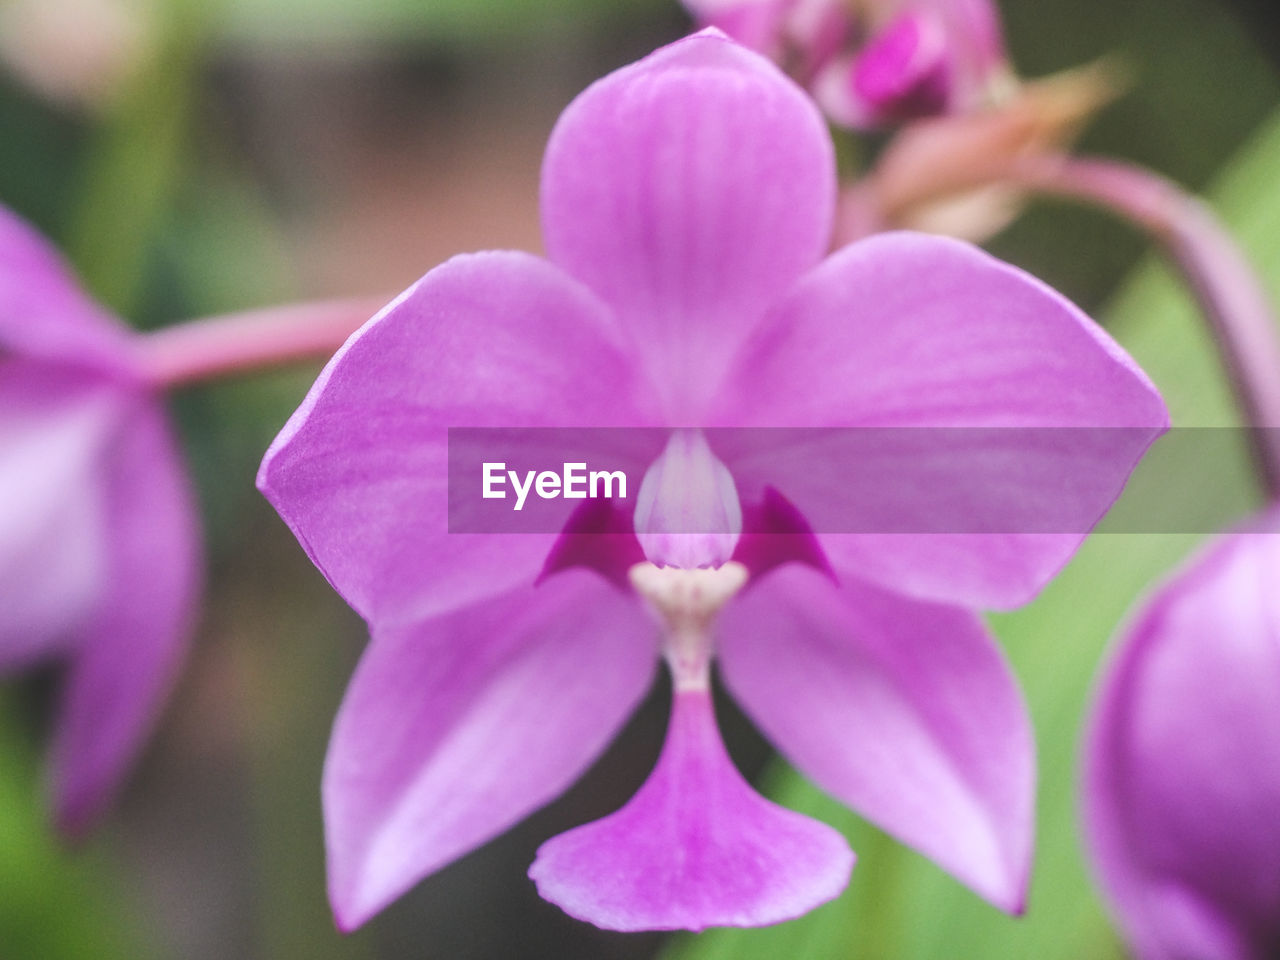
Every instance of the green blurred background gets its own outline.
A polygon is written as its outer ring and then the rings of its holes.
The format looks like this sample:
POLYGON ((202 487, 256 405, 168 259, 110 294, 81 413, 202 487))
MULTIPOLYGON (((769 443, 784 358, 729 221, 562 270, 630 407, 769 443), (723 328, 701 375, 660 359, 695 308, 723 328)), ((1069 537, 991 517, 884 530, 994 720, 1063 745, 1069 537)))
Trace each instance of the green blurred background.
MULTIPOLYGON (((1121 955, 1079 857, 1072 793, 1078 731, 1089 683, 1111 633, 1136 596, 1193 545, 1195 537, 1099 535, 1039 601, 994 623, 1022 676, 1037 729, 1041 764, 1039 851, 1029 917, 1006 919, 921 858, 882 837, 788 772, 730 704, 721 700, 729 748, 745 771, 783 801, 846 827, 861 858, 848 893, 808 917, 764 931, 715 931, 695 937, 608 934, 572 920, 538 899, 524 873, 541 839, 618 807, 641 782, 659 751, 668 694, 661 684, 606 757, 566 796, 502 838, 429 879, 351 938, 335 933, 325 903, 318 784, 329 724, 365 636, 362 625, 331 592, 251 485, 258 458, 314 377, 315 367, 182 392, 173 404, 204 502, 209 590, 195 655, 154 742, 105 829, 78 851, 52 837, 40 805, 40 759, 53 678, 10 680, 0 686, 0 959, 388 958, 610 960, 614 958, 884 960, 939 958, 1104 958, 1121 955)), ((61 244, 95 294, 140 327, 299 297, 396 292, 453 252, 498 247, 538 249, 537 180, 542 144, 560 109, 589 81, 689 29, 676 0, 0 0, 0 198, 61 244)), ((1004 0, 1010 49, 1021 72, 1034 77, 1116 52, 1129 65, 1133 87, 1086 132, 1083 149, 1138 161, 1212 195, 1276 291, 1280 292, 1280 27, 1280 11, 1268 0, 1004 0)), ((1038 203, 989 247, 1054 284, 1108 324, 1158 381, 1180 425, 1228 425, 1234 418, 1209 346, 1174 277, 1145 258, 1146 240, 1095 211, 1038 203)), ((1257 497, 1243 456, 1223 465, 1219 502, 1243 513, 1257 497)))

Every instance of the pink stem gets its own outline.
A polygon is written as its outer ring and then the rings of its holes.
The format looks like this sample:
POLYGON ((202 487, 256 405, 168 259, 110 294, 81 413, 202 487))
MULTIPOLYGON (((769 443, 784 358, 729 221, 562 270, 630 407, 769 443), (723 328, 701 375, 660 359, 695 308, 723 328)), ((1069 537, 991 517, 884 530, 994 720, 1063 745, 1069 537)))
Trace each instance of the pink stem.
POLYGON ((245 373, 305 360, 324 359, 336 352, 346 339, 391 299, 386 297, 300 303, 216 316, 178 324, 138 338, 137 353, 142 375, 147 382, 166 388, 245 373))
POLYGON ((1185 279, 1209 323, 1247 423, 1257 428, 1250 432, 1254 455, 1267 490, 1274 497, 1280 497, 1280 428, 1280 384, 1280 347, 1275 318, 1267 295, 1249 261, 1209 207, 1168 180, 1142 168, 1113 160, 1041 156, 1017 161, 1010 178, 1040 192, 1087 201, 1124 216, 1151 234, 1164 248, 1185 279))

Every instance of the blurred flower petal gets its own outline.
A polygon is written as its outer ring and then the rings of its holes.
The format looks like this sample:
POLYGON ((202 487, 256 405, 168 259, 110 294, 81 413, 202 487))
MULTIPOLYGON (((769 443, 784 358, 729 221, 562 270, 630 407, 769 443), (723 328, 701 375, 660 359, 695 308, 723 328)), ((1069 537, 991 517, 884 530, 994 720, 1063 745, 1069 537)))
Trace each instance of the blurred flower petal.
POLYGON ((35 230, 0 207, 0 596, 0 666, 10 668, 53 653, 68 662, 50 761, 54 821, 68 834, 86 831, 115 795, 161 706, 185 652, 198 591, 200 539, 195 502, 159 399, 137 374, 130 331, 82 294, 54 249, 35 230))
POLYGON ((1280 509, 1276 507, 1240 532, 1221 537, 1166 582, 1144 605, 1123 634, 1103 675, 1088 736, 1083 803, 1089 843, 1098 875, 1140 960, 1271 960, 1280 946, 1280 678, 1280 509))
POLYGON ((113 372, 129 369, 127 329, 84 294, 57 251, 28 224, 0 205, 0 349, 52 361, 81 363, 113 372))
POLYGON ((53 365, 0 356, 0 544, 0 597, 4 597, 4 611, 0 619, 0 670, 9 670, 62 649, 73 641, 100 599, 105 566, 107 509, 98 472, 99 460, 115 437, 120 409, 119 397, 96 382, 53 365))
POLYGON ((103 595, 71 656, 51 753, 51 783, 56 823, 68 834, 83 833, 113 798, 152 728, 186 654, 200 582, 199 534, 193 493, 162 412, 144 401, 125 419, 103 467, 107 551, 103 564, 103 595))

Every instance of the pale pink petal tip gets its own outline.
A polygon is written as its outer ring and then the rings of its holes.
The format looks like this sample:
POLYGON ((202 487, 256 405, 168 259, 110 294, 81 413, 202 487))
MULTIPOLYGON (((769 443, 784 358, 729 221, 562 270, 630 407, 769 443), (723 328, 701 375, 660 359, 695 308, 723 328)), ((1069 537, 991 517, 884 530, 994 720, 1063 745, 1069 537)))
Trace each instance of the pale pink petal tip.
POLYGON ((756 793, 735 769, 720 739, 709 694, 703 690, 677 693, 665 748, 654 772, 629 803, 612 815, 557 836, 542 845, 529 872, 541 895, 577 918, 607 929, 626 931, 679 929, 698 930, 714 926, 762 926, 795 918, 836 897, 847 884, 855 858, 843 836, 831 827, 773 804, 756 793))

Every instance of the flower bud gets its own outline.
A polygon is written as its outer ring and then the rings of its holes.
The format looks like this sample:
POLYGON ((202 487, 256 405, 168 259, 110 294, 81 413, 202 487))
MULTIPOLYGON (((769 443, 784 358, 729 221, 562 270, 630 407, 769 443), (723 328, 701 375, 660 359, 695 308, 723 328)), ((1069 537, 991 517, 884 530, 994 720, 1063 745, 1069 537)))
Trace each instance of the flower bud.
POLYGON ((829 116, 845 126, 869 128, 946 113, 953 99, 954 73, 945 35, 938 19, 925 15, 910 13, 896 19, 868 43, 858 55, 824 72, 815 94, 829 116))
POLYGON ((1280 509, 1274 509, 1246 530, 1221 538, 1169 581, 1145 605, 1121 639, 1102 680, 1088 738, 1083 806, 1095 871, 1139 960, 1269 960, 1280 954, 1280 588, 1280 509))

